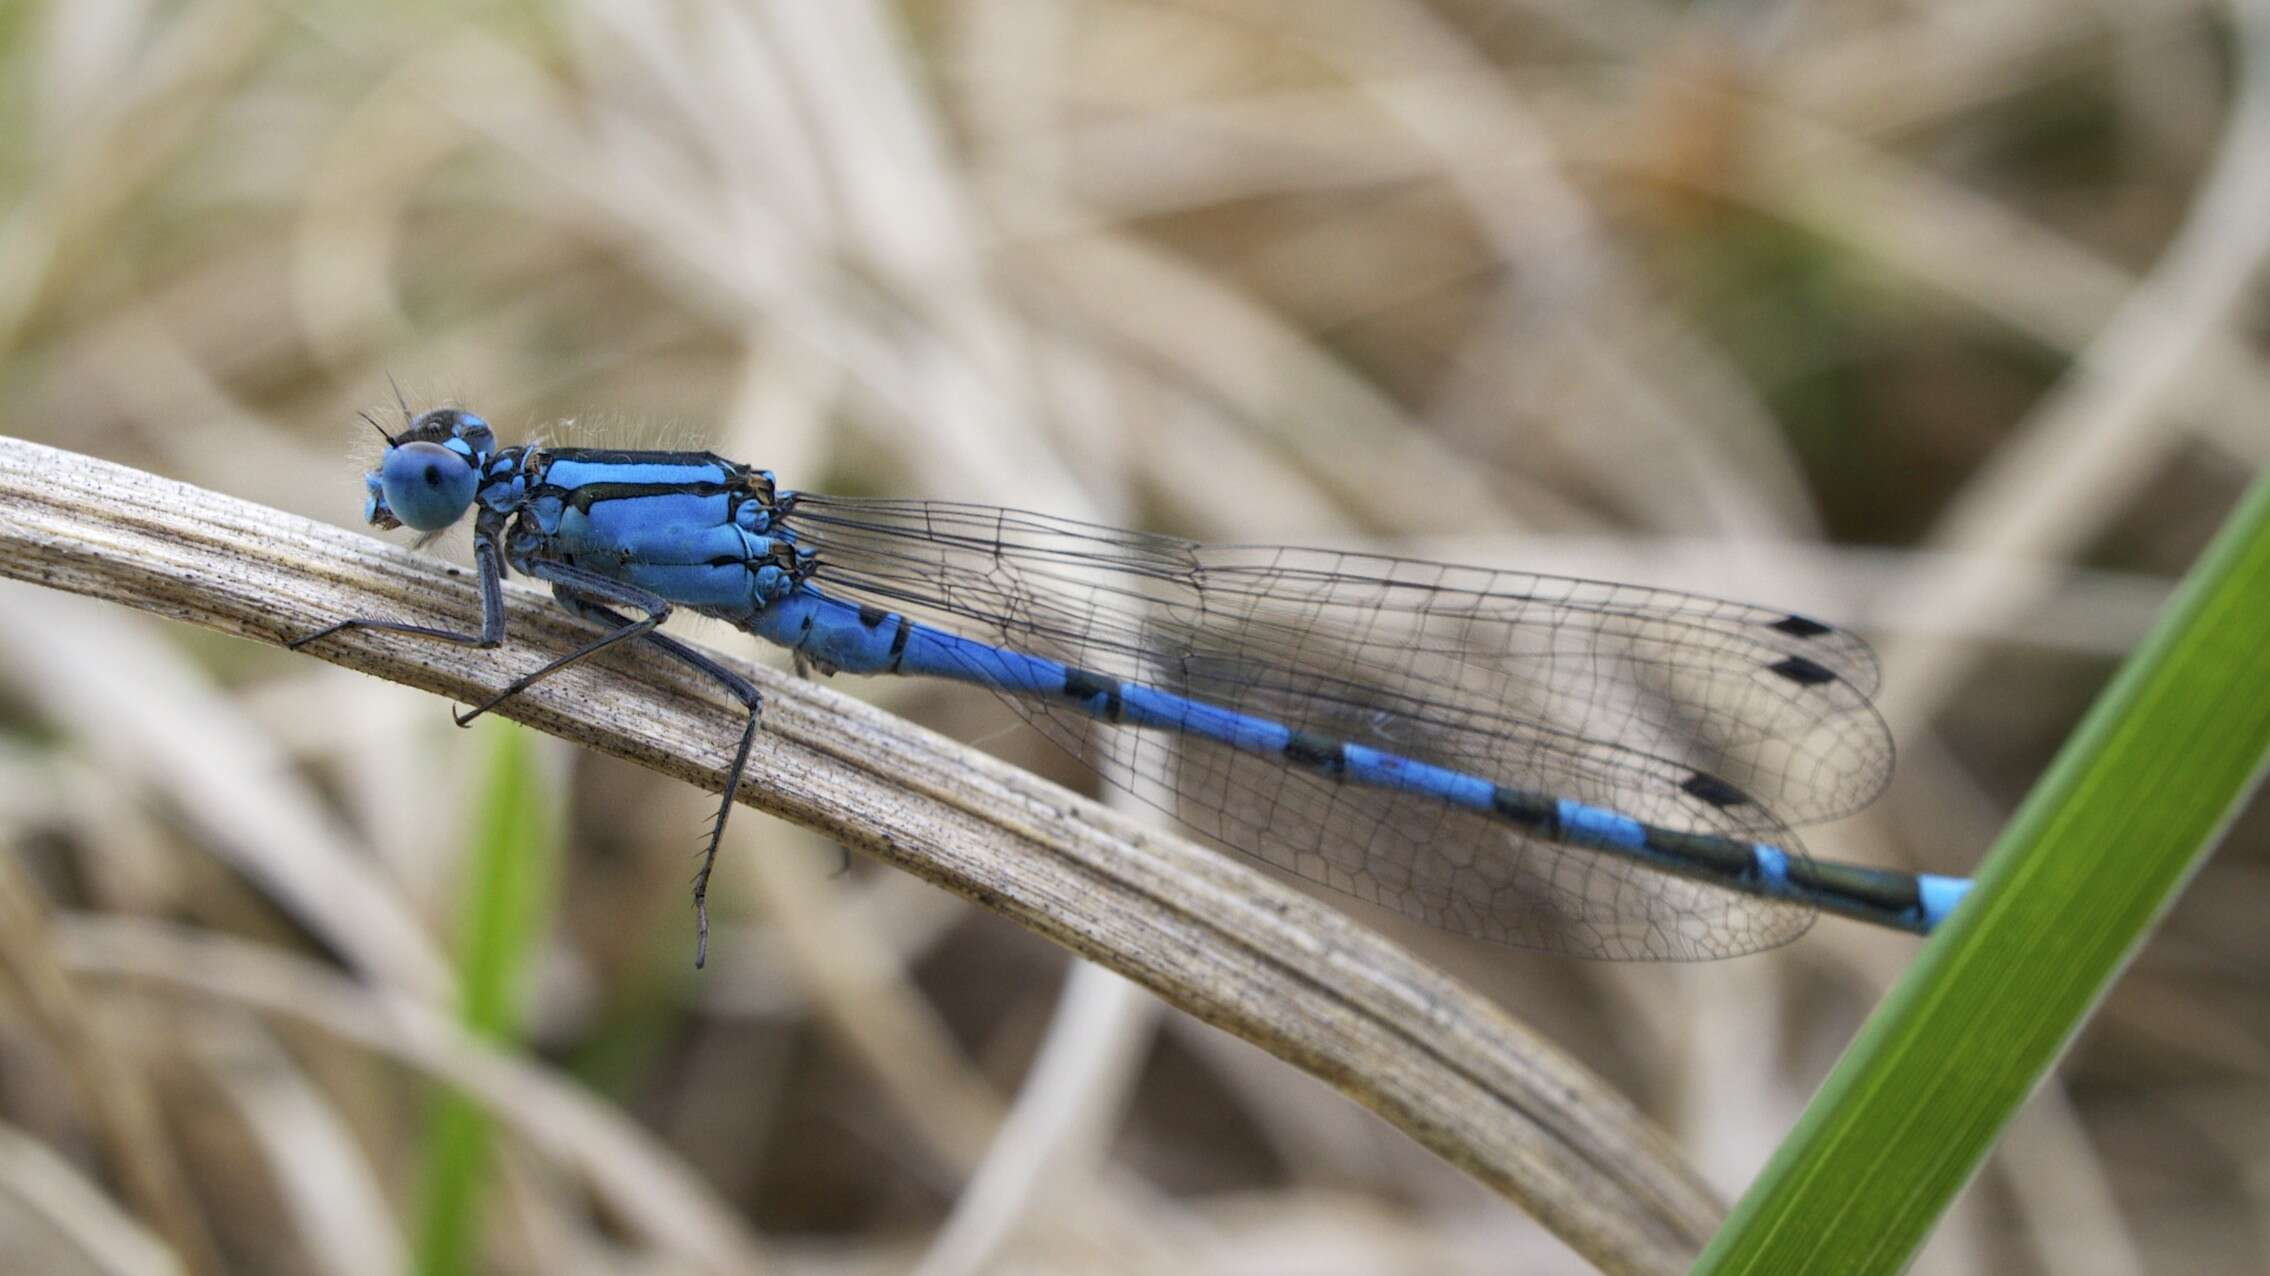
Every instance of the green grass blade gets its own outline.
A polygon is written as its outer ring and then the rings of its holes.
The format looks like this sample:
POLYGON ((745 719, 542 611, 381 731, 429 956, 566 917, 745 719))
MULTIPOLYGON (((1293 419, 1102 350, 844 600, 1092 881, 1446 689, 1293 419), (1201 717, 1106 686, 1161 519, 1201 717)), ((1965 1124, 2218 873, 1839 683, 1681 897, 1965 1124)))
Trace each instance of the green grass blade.
POLYGON ((2256 484, 2136 653, 2105 692, 1982 865, 1974 893, 1886 998, 1693 1270, 1699 1273, 1894 1272, 1906 1264, 2011 1116, 2039 1082, 2261 778, 2270 749, 2270 478, 2256 484))
MULTIPOLYGON (((532 732, 492 717, 482 729, 489 753, 466 875, 458 961, 461 1019, 474 1034, 503 1043, 517 1039, 520 984, 547 926, 552 870, 551 803, 534 756, 532 732)), ((427 1276, 447 1276, 476 1269, 482 1190, 489 1177, 491 1138, 490 1119, 474 1104, 450 1090, 436 1092, 428 1118, 423 1195, 418 1233, 417 1270, 427 1276)))

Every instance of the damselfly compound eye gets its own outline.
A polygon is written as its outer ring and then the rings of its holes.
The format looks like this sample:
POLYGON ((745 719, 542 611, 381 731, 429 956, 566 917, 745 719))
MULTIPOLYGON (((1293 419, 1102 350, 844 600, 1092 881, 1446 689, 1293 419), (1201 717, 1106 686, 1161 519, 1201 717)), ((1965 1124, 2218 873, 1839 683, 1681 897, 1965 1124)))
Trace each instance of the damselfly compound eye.
POLYGON ((439 444, 421 441, 404 443, 389 450, 381 464, 379 479, 386 509, 402 524, 425 533, 444 529, 461 517, 474 499, 479 477, 467 458, 439 444))

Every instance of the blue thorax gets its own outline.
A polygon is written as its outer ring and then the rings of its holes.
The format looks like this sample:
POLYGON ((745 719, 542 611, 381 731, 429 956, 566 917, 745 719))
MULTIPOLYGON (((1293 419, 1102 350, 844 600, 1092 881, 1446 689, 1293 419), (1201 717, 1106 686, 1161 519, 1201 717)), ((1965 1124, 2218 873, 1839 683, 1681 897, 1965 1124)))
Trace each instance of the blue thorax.
POLYGON ((381 528, 407 526, 431 536, 475 510, 478 536, 496 541, 506 563, 526 574, 534 562, 562 562, 637 583, 679 603, 741 622, 794 590, 814 569, 814 557, 779 520, 793 500, 777 495, 772 474, 708 454, 587 448, 497 447, 491 426, 472 413, 448 408, 422 413, 392 437, 379 466, 365 476, 367 521, 381 528))

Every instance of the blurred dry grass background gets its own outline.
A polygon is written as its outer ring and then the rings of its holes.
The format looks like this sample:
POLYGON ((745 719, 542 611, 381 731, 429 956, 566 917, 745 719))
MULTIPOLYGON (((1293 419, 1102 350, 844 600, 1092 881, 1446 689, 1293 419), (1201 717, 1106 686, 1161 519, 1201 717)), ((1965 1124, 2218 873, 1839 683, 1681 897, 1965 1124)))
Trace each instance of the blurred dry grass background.
MULTIPOLYGON (((1810 839, 1838 857, 1964 872, 2270 447, 2270 380, 2251 283, 2270 234, 2270 36, 2256 7, 2176 0, 1674 5, 1638 0, 1415 0, 1239 5, 1207 0, 405 5, 0 0, 0 428, 348 524, 360 510, 352 416, 397 375, 415 399, 460 398, 516 440, 543 429, 713 447, 818 490, 968 497, 1218 539, 1310 541, 1666 584, 1780 603, 1859 624, 1884 648, 1902 777, 1876 810, 1810 839)), ((446 960, 485 738, 451 730, 439 703, 322 665, 14 585, 0 590, 0 844, 41 898, 0 900, 0 1269, 165 1272, 158 1237, 204 1236, 192 1270, 385 1272, 406 1261, 430 1079, 466 1084, 508 1113, 484 1270, 1408 1272, 1582 1270, 1531 1223, 1313 1081, 916 882, 745 817, 726 848, 712 969, 692 977, 683 885, 708 796, 544 742, 566 840, 521 1062, 473 1057, 447 1035, 446 960), (121 1137, 176 1159, 193 1193, 172 1221, 143 1216, 121 1137), (623 1166, 685 1230, 656 1235, 570 1164, 623 1166), (168 956, 183 929, 234 938, 234 977, 204 985, 168 956), (340 971, 328 953, 385 950, 395 968, 340 971)), ((2243 823, 1925 1253, 1924 1272, 2248 1272, 2270 1268, 2270 1113, 2263 820, 2243 823)), ((1696 968, 1609 967, 1489 950, 1362 913, 1548 1032, 1650 1109, 1730 1197, 1757 1167, 1913 945, 1832 921, 1786 951, 1696 968)), ((1080 784, 990 701, 876 681, 859 693, 1080 784)))

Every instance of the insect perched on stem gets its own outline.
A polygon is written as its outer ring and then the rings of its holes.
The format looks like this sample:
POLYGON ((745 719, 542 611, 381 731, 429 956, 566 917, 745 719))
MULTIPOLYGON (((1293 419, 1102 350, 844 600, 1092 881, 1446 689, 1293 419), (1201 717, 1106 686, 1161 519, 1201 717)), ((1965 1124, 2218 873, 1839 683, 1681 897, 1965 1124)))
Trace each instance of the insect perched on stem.
POLYGON ((1811 861, 1787 825, 1845 815, 1873 799, 1891 772, 1890 737, 1871 704, 1875 659, 1856 636, 1803 616, 1666 590, 1368 555, 1266 546, 1217 547, 988 506, 944 501, 839 498, 781 489, 771 474, 709 453, 498 445, 488 423, 457 407, 410 413, 365 477, 369 523, 437 535, 471 512, 483 620, 477 633, 370 618, 346 619, 294 641, 295 648, 358 627, 493 649, 506 639, 501 581, 508 569, 549 583, 561 606, 596 625, 592 641, 512 681, 458 718, 461 725, 558 670, 621 643, 642 643, 707 675, 749 710, 694 886, 698 967, 707 957, 706 885, 762 713, 758 688, 710 656, 657 630, 678 606, 730 622, 823 671, 944 678, 987 687, 1048 736, 1209 837, 1287 871, 1464 935, 1592 957, 1686 959, 1732 955, 1791 940, 1821 911, 1927 934, 1967 892, 1968 880, 1811 861))

